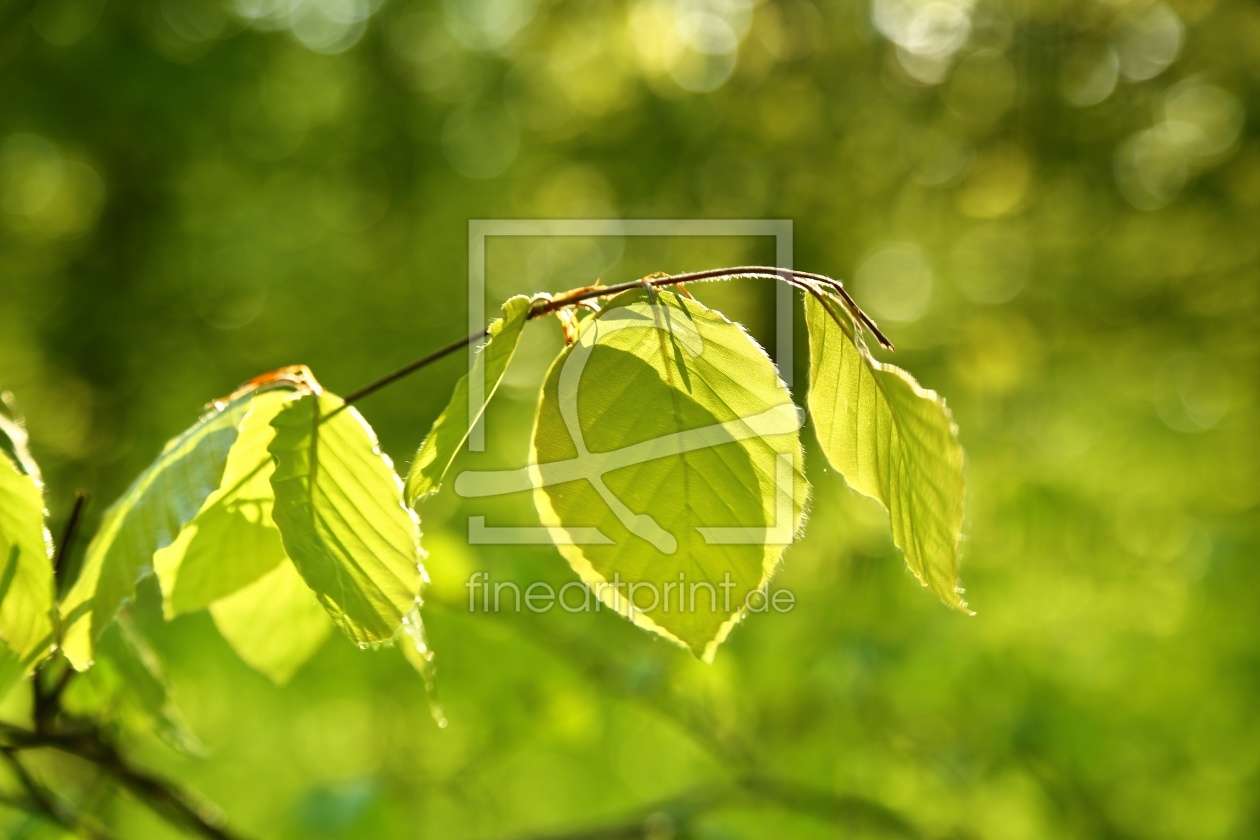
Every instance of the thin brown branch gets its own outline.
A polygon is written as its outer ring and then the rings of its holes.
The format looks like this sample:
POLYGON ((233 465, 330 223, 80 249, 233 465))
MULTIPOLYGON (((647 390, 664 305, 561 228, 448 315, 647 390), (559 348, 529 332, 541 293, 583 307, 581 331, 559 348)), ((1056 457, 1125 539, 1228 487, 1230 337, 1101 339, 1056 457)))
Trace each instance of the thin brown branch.
POLYGON ((862 310, 840 282, 824 275, 784 268, 763 266, 740 266, 671 275, 656 275, 607 287, 586 287, 556 296, 548 301, 542 301, 537 312, 531 311, 530 318, 592 298, 610 296, 639 287, 662 288, 686 283, 747 278, 756 278, 782 281, 807 291, 811 284, 821 284, 841 298, 855 319, 871 332, 882 345, 889 349, 894 349, 892 342, 881 332, 873 320, 862 310))
POLYGON ((344 405, 350 405, 386 386, 409 375, 442 358, 463 348, 484 337, 488 334, 488 330, 483 330, 456 341, 396 370, 391 373, 356 390, 344 397, 344 405))
MULTIPOLYGON (((0 722, 0 753, 25 791, 26 797, 0 796, 0 803, 46 816, 71 831, 90 838, 109 837, 49 792, 32 776, 19 757, 21 751, 47 748, 87 761, 161 817, 191 833, 212 840, 233 840, 236 836, 223 826, 217 810, 196 800, 172 782, 139 769, 126 760, 97 724, 62 719, 61 698, 75 671, 67 666, 50 690, 44 691, 41 671, 34 679, 34 730, 0 722)), ((658 817, 684 822, 738 797, 752 796, 782 807, 839 822, 853 822, 908 837, 920 836, 907 821, 879 804, 860 798, 801 788, 783 781, 743 778, 725 786, 707 786, 648 806, 629 820, 602 827, 546 837, 579 840, 646 837, 656 834, 658 817)), ((599 310, 594 301, 638 288, 654 289, 673 287, 690 298, 682 284, 740 278, 760 278, 785 282, 814 296, 837 322, 845 326, 827 299, 842 301, 853 318, 854 329, 866 328, 888 349, 893 346, 838 282, 826 276, 773 267, 747 266, 671 275, 656 275, 611 286, 586 287, 534 300, 526 317, 531 319, 581 306, 599 310)), ((637 698, 672 719, 723 762, 746 770, 755 764, 750 751, 707 726, 694 710, 681 710, 654 693, 637 698)), ((430 353, 349 394, 339 408, 320 417, 317 406, 316 425, 321 424, 355 402, 489 335, 488 328, 430 353)), ((58 586, 64 583, 65 567, 88 496, 79 491, 52 561, 58 586)), ((616 674, 598 657, 583 651, 569 651, 571 658, 597 683, 615 683, 616 674)), ((543 639, 554 649, 557 639, 543 639)))
MULTIPOLYGON (((783 268, 760 266, 739 266, 672 275, 661 274, 608 286, 588 286, 553 296, 536 298, 526 318, 532 319, 553 313, 568 307, 586 304, 595 299, 609 297, 638 288, 655 288, 678 287, 682 290, 682 284, 746 278, 767 279, 784 282, 803 291, 814 292, 819 284, 837 295, 857 322, 870 331, 880 344, 890 350, 894 349, 892 342, 883 334, 873 320, 861 309, 840 282, 823 275, 783 268)), ((436 350, 352 392, 344 398, 344 405, 324 417, 325 422, 351 404, 487 336, 490 330, 484 329, 436 350)))

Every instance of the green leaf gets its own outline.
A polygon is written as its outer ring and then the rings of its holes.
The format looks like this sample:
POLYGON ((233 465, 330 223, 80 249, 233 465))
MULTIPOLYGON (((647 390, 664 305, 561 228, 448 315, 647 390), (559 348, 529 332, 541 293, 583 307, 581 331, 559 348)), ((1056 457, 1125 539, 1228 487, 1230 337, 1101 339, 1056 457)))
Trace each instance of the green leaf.
POLYGON ((504 303, 504 317, 495 321, 488 328, 488 339, 477 356, 472 370, 459 380, 447 406, 437 419, 417 452, 406 480, 405 495, 407 504, 413 507, 424 497, 437 491, 449 467, 467 439, 473 426, 481 417, 500 384, 516 348, 530 309, 530 298, 517 295, 504 303), (481 383, 481 398, 475 416, 470 415, 470 383, 481 383))
POLYGON ((43 482, 38 465, 29 450, 29 437, 22 418, 15 408, 11 393, 0 391, 0 446, 0 450, 11 457, 17 464, 20 471, 31 477, 42 490, 43 482))
POLYGON ((245 662, 278 684, 286 683, 301 665, 309 659, 326 640, 333 627, 327 614, 310 588, 286 558, 263 576, 239 591, 211 605, 210 612, 219 631, 245 662))
POLYGON ((279 528, 287 554, 338 626, 360 646, 391 642, 419 596, 422 574, 418 519, 403 503, 401 483, 388 459, 380 452, 374 433, 354 408, 345 406, 340 398, 326 393, 318 397, 309 395, 287 404, 271 423, 277 432, 269 448, 277 463, 272 478, 275 501, 273 519, 279 528))
POLYGON ((76 669, 83 670, 92 664, 93 646, 124 604, 133 597, 137 581, 148 573, 155 553, 175 540, 182 526, 195 516, 208 496, 220 486, 229 453, 253 395, 245 395, 205 414, 186 432, 169 442, 158 457, 105 514, 99 530, 89 545, 81 573, 62 602, 63 650, 76 669))
MULTIPOLYGON (((599 598, 636 624, 680 643, 708 661, 750 604, 757 606, 779 559, 801 524, 808 487, 802 471, 798 412, 765 352, 738 326, 700 304, 667 291, 656 293, 634 290, 612 300, 598 317, 584 321, 577 341, 560 355, 549 371, 538 410, 529 478, 540 517, 562 554, 599 598)), ((507 490, 522 483, 510 473, 460 481, 468 491, 484 481, 507 490)))
MULTIPOLYGON (((28 674, 54 650, 56 619, 51 539, 45 527, 43 495, 37 476, 22 472, 6 453, 0 452, 0 639, 11 657, 18 661, 17 675, 28 674)), ((13 672, 12 668, 0 667, 0 673, 13 672)))
POLYGON ((282 685, 322 644, 333 627, 326 613, 286 555, 280 533, 272 518, 274 498, 271 480, 275 465, 268 448, 276 433, 270 422, 296 395, 292 392, 269 392, 256 396, 240 426, 238 438, 230 450, 221 488, 210 495, 195 518, 181 532, 175 542, 155 554, 154 567, 164 592, 164 611, 168 617, 209 607, 219 631, 247 664, 282 685))
POLYGON ((275 435, 270 421, 297 395, 291 391, 271 391, 258 394, 250 403, 228 455, 221 486, 207 497, 198 513, 171 544, 155 552, 153 564, 164 594, 164 612, 167 618, 201 609, 252 584, 287 559, 278 529, 272 520, 273 494, 270 478, 275 468, 268 447, 275 435))
POLYGON ((838 301, 828 297, 828 309, 811 296, 806 302, 811 364, 808 403, 817 436, 827 458, 855 490, 880 502, 889 512, 894 542, 903 551, 909 569, 947 605, 966 611, 957 579, 964 497, 963 452, 957 437, 957 429, 943 400, 934 392, 922 389, 906 371, 874 360, 838 301))
POLYGON ((171 746, 184 752, 197 753, 202 751, 201 745, 170 698, 164 673, 156 655, 130 619, 122 614, 107 627, 98 642, 97 651, 100 665, 92 670, 91 679, 99 692, 126 707, 171 746))

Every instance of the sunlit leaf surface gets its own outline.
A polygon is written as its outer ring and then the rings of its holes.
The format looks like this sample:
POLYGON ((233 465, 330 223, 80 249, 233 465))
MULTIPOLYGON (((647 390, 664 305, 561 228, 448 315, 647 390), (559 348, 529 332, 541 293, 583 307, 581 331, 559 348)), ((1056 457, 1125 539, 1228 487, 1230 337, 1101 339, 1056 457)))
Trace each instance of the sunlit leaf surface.
POLYGON ((741 328, 700 304, 669 292, 633 291, 611 301, 600 316, 585 321, 578 341, 557 359, 545 382, 533 439, 534 503, 563 555, 601 600, 635 622, 709 659, 769 579, 800 523, 808 487, 802 471, 798 413, 771 362, 741 328))
POLYGON ((154 568, 164 593, 164 611, 168 617, 200 609, 251 584, 287 558, 278 530, 272 520, 273 494, 270 478, 274 470, 272 457, 267 448, 273 438, 272 418, 297 395, 290 391, 272 391, 256 395, 240 425, 238 437, 230 449, 220 488, 209 495, 193 520, 180 533, 174 542, 154 554, 154 568))
POLYGON ((413 506, 425 496, 437 491, 448 469, 499 386, 518 344, 521 331, 526 321, 530 305, 529 298, 516 295, 503 305, 504 316, 490 324, 488 339, 478 354, 472 370, 459 380, 445 409, 437 419, 417 452, 406 480, 405 491, 407 503, 413 506), (477 401, 480 407, 475 414, 470 414, 470 388, 474 383, 480 383, 481 399, 477 401))
POLYGON ((905 370, 875 361, 837 301, 828 297, 828 308, 809 295, 805 301, 810 339, 810 384, 808 403, 815 431, 829 461, 854 489, 880 502, 888 511, 895 544, 902 549, 909 569, 947 605, 966 610, 957 581, 964 498, 963 454, 952 419, 944 401, 934 392, 923 389, 905 370))
POLYGON ((4 683, 3 674, 28 672, 53 650, 56 613, 55 615, 51 543, 44 523, 44 502, 37 476, 21 471, 6 453, 0 452, 0 642, 7 650, 0 658, 15 658, 17 665, 16 669, 0 666, 0 689, 4 683))
POLYGON ((333 619, 352 640, 363 646, 392 641, 419 595, 422 578, 418 518, 403 504, 401 483, 388 459, 381 453, 373 432, 357 411, 332 394, 308 395, 286 405, 272 421, 276 434, 269 448, 277 463, 271 479, 275 498, 273 516, 290 559, 333 619))
POLYGON ((333 628, 332 622, 312 591, 290 562, 284 560, 251 584, 210 606, 210 613, 219 631, 245 662, 280 685, 287 682, 296 670, 313 655, 324 642, 333 628))
POLYGON ((175 540, 182 526, 196 515, 208 496, 220 486, 229 453, 252 397, 246 395, 207 413, 183 434, 169 442, 158 457, 105 514, 98 532, 89 544, 81 572, 62 603, 63 648, 67 657, 80 671, 92 663, 94 642, 111 622, 122 605, 133 597, 137 580, 149 572, 155 553, 175 540))

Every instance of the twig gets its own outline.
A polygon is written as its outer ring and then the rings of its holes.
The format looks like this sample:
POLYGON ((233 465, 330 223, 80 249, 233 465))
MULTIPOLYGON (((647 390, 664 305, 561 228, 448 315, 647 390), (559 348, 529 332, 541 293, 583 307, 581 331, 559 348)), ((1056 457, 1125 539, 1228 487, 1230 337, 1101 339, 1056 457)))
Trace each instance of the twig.
POLYGON ((413 373, 434 362, 451 354, 488 335, 488 329, 486 329, 454 342, 402 367, 387 375, 352 392, 343 398, 345 405, 350 405, 386 386, 413 373))
MULTIPOLYGON (((60 701, 76 670, 67 666, 50 690, 44 691, 40 672, 34 678, 34 731, 0 721, 0 732, 10 743, 0 745, 0 751, 27 793, 27 798, 0 797, 0 802, 49 817, 68 829, 95 839, 108 836, 68 811, 32 777, 17 755, 20 750, 51 748, 92 763, 163 818, 209 840, 232 840, 235 836, 220 824, 217 814, 172 783, 130 765, 94 722, 77 730, 55 728, 61 711, 60 701)), ((548 836, 576 840, 646 837, 656 832, 652 820, 658 815, 686 820, 737 796, 741 791, 791 809, 839 821, 859 820, 905 836, 918 837, 918 833, 897 814, 865 799, 800 788, 783 781, 744 778, 724 787, 707 786, 654 804, 631 820, 589 831, 548 836)), ((822 291, 846 305, 856 329, 867 328, 885 348, 893 346, 838 282, 826 276, 773 267, 747 266, 671 275, 656 275, 616 285, 587 287, 534 301, 525 317, 531 319, 581 306, 596 308, 593 301, 638 288, 674 287, 686 294, 683 284, 748 277, 783 281, 816 297, 834 319, 841 321, 822 291)), ((755 764, 751 753, 705 725, 693 710, 679 709, 654 694, 638 693, 638 699, 676 722, 721 761, 748 769, 755 764)), ((314 420, 318 426, 355 402, 489 335, 489 329, 484 329, 430 353, 347 395, 342 406, 314 420)), ((58 586, 64 583, 65 565, 88 497, 79 491, 53 558, 54 577, 58 586)), ((580 652, 572 657, 596 683, 612 682, 616 675, 597 657, 580 652)))
POLYGON ((80 521, 82 512, 90 497, 84 490, 78 490, 75 495, 75 499, 60 541, 56 547, 53 560, 54 577, 58 584, 63 580, 65 571, 64 565, 67 558, 80 521))
POLYGON ((670 275, 656 275, 611 286, 585 287, 540 301, 530 313, 530 318, 594 298, 610 296, 641 287, 662 288, 686 283, 745 278, 755 278, 777 280, 807 291, 815 285, 821 285, 840 297, 856 320, 872 332, 881 345, 894 350, 892 342, 882 333, 872 319, 863 312, 841 283, 824 275, 784 268, 761 266, 741 266, 670 275))
MULTIPOLYGON (((838 296, 856 321, 871 332, 881 345, 891 350, 894 346, 873 321, 857 304, 840 282, 823 275, 783 268, 760 266, 741 266, 670 275, 655 275, 614 285, 584 287, 547 298, 540 298, 535 301, 526 317, 532 319, 599 298, 608 297, 638 288, 661 288, 681 285, 687 283, 746 278, 768 279, 785 282, 794 287, 817 295, 817 287, 822 286, 838 296)), ((344 405, 325 417, 329 419, 347 406, 487 336, 490 330, 484 329, 432 352, 344 396, 344 405)))
POLYGON ((142 803, 172 823, 183 827, 192 833, 210 840, 235 840, 239 837, 220 824, 212 807, 197 802, 188 794, 173 783, 132 766, 103 735, 99 728, 59 733, 31 731, 9 723, 0 723, 0 731, 10 742, 0 747, 0 751, 16 762, 16 752, 30 749, 47 748, 80 758, 97 766, 134 795, 142 803))

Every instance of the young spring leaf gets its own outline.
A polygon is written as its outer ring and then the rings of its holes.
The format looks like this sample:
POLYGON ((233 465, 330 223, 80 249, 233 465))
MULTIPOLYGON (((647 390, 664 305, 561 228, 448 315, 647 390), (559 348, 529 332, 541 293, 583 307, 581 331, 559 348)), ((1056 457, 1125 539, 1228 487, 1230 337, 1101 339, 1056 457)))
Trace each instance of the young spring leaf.
POLYGON ((828 460, 855 490, 880 502, 888 510, 895 544, 903 551, 909 569, 947 605, 966 610, 957 579, 964 496, 963 454, 951 416, 942 399, 934 392, 922 389, 906 371, 874 360, 838 301, 827 296, 828 308, 811 296, 806 301, 811 363, 808 403, 817 436, 828 460))
POLYGON ((288 401, 298 398, 294 391, 271 391, 258 394, 250 403, 228 455, 221 486, 207 497, 196 515, 171 544, 157 551, 152 561, 164 595, 164 612, 167 618, 201 609, 255 582, 287 559, 280 535, 272 519, 273 493, 270 480, 274 469, 268 447, 275 435, 271 422, 288 401))
POLYGON ((210 612, 219 631, 237 653, 246 663, 278 684, 284 684, 324 643, 333 627, 328 615, 293 565, 285 559, 253 583, 210 606, 210 612))
POLYGON ((274 496, 270 480, 275 468, 268 447, 276 434, 271 422, 287 402, 297 398, 296 393, 274 391, 257 395, 241 424, 237 440, 231 448, 220 489, 210 495, 195 518, 180 533, 174 543, 156 553, 153 566, 164 591, 164 611, 168 617, 208 607, 221 634, 247 664, 282 685, 325 641, 332 628, 329 618, 286 555, 280 533, 272 519, 274 496))
POLYGON ((43 497, 37 474, 29 474, 19 469, 6 452, 0 452, 0 645, 8 650, 0 658, 17 667, 0 667, 0 675, 18 676, 29 672, 52 652, 55 640, 56 617, 51 552, 52 543, 45 526, 43 497))
POLYGON ((740 327, 698 303, 668 291, 633 290, 611 300, 599 316, 584 321, 577 341, 558 357, 546 379, 536 421, 530 478, 539 515, 563 555, 600 599, 637 624, 683 645, 708 660, 750 605, 756 606, 787 544, 794 540, 809 489, 802 471, 798 412, 766 354, 740 327))
POLYGON ((418 519, 403 503, 401 483, 388 460, 380 451, 374 434, 355 408, 345 406, 340 398, 327 394, 305 396, 286 405, 272 421, 276 434, 269 448, 277 463, 271 479, 275 501, 273 518, 280 531, 287 555, 336 623, 353 641, 364 646, 392 641, 419 595, 422 577, 418 519))
POLYGON ((43 483, 38 464, 29 450, 29 437, 22 418, 14 406, 10 392, 0 391, 0 453, 6 454, 16 462, 19 471, 31 477, 42 490, 43 483))
POLYGON ((506 301, 503 307, 504 315, 489 326, 487 340, 478 354, 472 370, 459 380, 446 407, 436 420, 418 450, 406 480, 405 495, 407 504, 413 507, 424 497, 437 491, 448 469, 469 435, 472 427, 481 417, 501 382, 508 365, 515 351, 530 308, 530 298, 518 295, 506 301), (481 383, 481 398, 475 415, 470 415, 470 383, 481 383))
POLYGON ((125 602, 133 597, 138 579, 147 574, 156 551, 174 541, 183 525, 195 516, 208 496, 220 486, 227 458, 252 397, 246 394, 205 414, 190 429, 168 443, 156 461, 141 474, 119 500, 105 514, 99 530, 89 545, 81 572, 62 603, 63 650, 76 669, 83 670, 92 664, 93 646, 125 602))

